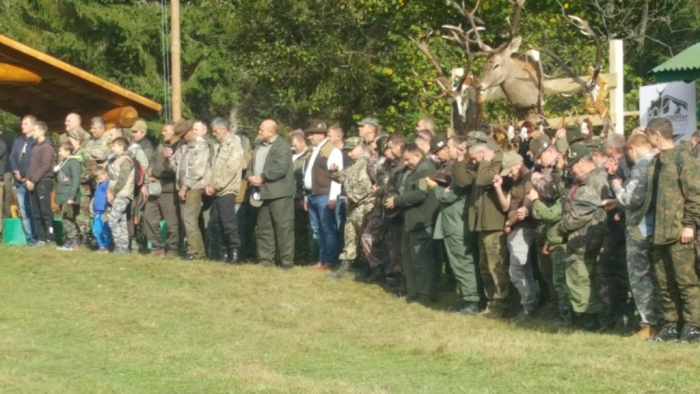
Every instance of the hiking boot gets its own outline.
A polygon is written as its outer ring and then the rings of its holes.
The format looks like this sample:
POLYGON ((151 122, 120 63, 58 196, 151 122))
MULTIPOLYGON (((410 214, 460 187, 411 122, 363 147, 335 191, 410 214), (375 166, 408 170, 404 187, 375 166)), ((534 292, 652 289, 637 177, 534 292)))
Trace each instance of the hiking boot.
POLYGON ((634 337, 641 340, 648 340, 656 336, 662 329, 658 326, 645 324, 641 324, 641 329, 634 334, 634 337))
POLYGON ((479 316, 490 319, 503 319, 504 317, 504 313, 502 310, 498 309, 493 309, 492 307, 488 306, 487 307, 487 308, 479 314, 479 316))
POLYGON ((558 315, 555 325, 559 328, 570 328, 573 324, 573 317, 571 309, 565 308, 559 308, 558 315))
POLYGON ((370 271, 369 276, 368 276, 362 281, 365 283, 383 283, 384 281, 385 276, 382 265, 377 267, 371 268, 370 271))
POLYGON ((351 261, 341 261, 339 267, 334 271, 328 274, 327 277, 333 279, 338 279, 342 278, 347 275, 350 274, 350 270, 352 263, 351 261))
POLYGON ((679 341, 680 337, 677 327, 676 323, 670 323, 672 324, 667 324, 663 326, 662 330, 655 336, 651 338, 647 339, 647 342, 675 342, 679 341))
POLYGON ((697 327, 689 325, 686 325, 683 329, 680 336, 680 343, 695 343, 700 341, 700 329, 697 327))
POLYGON ((584 330, 590 332, 598 332, 602 329, 598 317, 598 315, 594 314, 587 313, 583 313, 580 317, 579 322, 580 327, 584 330))
POLYGON ((479 310, 478 303, 472 302, 464 302, 461 308, 453 310, 453 313, 460 315, 476 316, 479 314, 479 310))

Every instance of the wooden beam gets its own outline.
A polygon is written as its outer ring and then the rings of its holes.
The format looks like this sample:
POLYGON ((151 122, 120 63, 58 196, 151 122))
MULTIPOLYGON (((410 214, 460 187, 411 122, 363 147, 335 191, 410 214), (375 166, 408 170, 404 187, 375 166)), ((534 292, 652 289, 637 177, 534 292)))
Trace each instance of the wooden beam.
POLYGON ((4 86, 2 90, 4 94, 13 98, 13 99, 23 103, 30 107, 36 112, 42 114, 47 114, 56 111, 56 104, 43 99, 37 96, 29 94, 18 88, 10 86, 4 86))
POLYGON ((0 84, 36 84, 43 80, 41 76, 33 71, 15 64, 4 63, 0 63, 0 84))
MULTIPOLYGON (((128 106, 112 108, 106 110, 91 110, 79 113, 81 115, 83 128, 87 130, 90 126, 91 119, 98 116, 103 118, 106 124, 118 124, 122 127, 131 127, 139 117, 139 113, 134 107, 128 106)), ((58 126, 62 126, 67 113, 62 113, 54 112, 41 119, 47 121, 52 130, 60 130, 58 134, 63 133, 63 127, 58 126)))
POLYGON ((161 110, 161 105, 155 102, 107 81, 37 50, 24 45, 0 34, 0 53, 16 61, 34 69, 43 74, 48 74, 67 79, 72 83, 98 95, 118 106, 132 105, 148 113, 154 114, 161 110))
MULTIPOLYGON (((576 93, 581 91, 581 86, 571 78, 561 78, 546 80, 543 83, 545 96, 566 93, 576 93)), ((507 99, 500 87, 496 86, 489 89, 482 93, 483 100, 485 101, 503 99, 507 99)), ((611 89, 617 86, 617 74, 602 74, 608 84, 608 88, 611 89)), ((590 77, 582 76, 582 80, 586 80, 590 77)))
POLYGON ((559 128, 563 123, 565 120, 568 126, 574 123, 581 123, 585 120, 590 120, 593 126, 599 126, 603 125, 603 118, 599 115, 577 115, 579 116, 565 117, 547 118, 547 122, 551 128, 559 128))
POLYGON ((45 92, 55 97, 60 101, 64 102, 69 105, 65 106, 65 107, 72 111, 79 112, 89 107, 91 105, 86 105, 90 100, 87 98, 82 98, 66 89, 58 86, 48 81, 44 80, 35 87, 32 87, 40 91, 45 92))

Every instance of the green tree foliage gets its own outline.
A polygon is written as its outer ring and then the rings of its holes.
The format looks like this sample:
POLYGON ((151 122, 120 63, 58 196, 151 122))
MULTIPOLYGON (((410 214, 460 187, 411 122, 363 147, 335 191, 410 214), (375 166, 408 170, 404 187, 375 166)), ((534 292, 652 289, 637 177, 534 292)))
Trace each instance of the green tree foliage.
MULTIPOLYGON (((208 120, 215 116, 227 116, 236 108, 242 127, 253 131, 263 117, 277 118, 288 128, 303 126, 309 117, 321 115, 349 127, 362 116, 375 115, 392 131, 410 134, 422 115, 434 115, 443 127, 448 123, 449 106, 446 101, 435 101, 422 90, 438 94, 438 87, 425 83, 414 74, 427 78, 435 77, 435 72, 407 38, 447 24, 466 23, 442 0, 376 0, 183 0, 181 10, 184 115, 208 120)), ((0 0, 0 32, 162 103, 168 94, 163 85, 164 56, 168 56, 169 41, 163 38, 161 21, 168 18, 169 2, 139 0, 0 0)), ((599 11, 596 1, 530 0, 526 3, 519 32, 524 38, 523 48, 544 44, 560 55, 581 76, 593 61, 596 48, 565 19, 564 13, 578 15, 592 22, 603 39, 626 38, 626 87, 628 109, 635 110, 638 86, 649 81, 648 70, 672 54, 700 39, 696 2, 638 0, 606 2, 630 15, 627 19, 618 18, 621 13, 599 11), (645 7, 653 9, 642 39, 634 34, 641 20, 635 12, 645 7), (661 19, 664 11, 675 12, 661 19)), ((483 39, 496 45, 505 39, 506 19, 511 11, 507 0, 482 0, 478 14, 487 28, 483 39)), ((429 42, 446 70, 465 63, 464 55, 438 36, 429 42)), ((548 97, 545 110, 551 115, 581 112, 581 97, 548 97)), ((505 101, 486 105, 486 120, 506 119, 514 113, 505 101)), ((479 76, 484 59, 478 59, 471 70, 479 76)), ((545 58, 545 68, 549 73, 557 71, 550 60, 545 58)))

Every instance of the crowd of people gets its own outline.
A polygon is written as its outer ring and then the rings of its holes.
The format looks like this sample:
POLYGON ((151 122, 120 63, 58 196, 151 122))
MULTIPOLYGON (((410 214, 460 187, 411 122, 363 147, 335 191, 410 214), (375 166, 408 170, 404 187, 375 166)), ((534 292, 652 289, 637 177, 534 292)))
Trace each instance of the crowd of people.
POLYGON ((178 257, 187 261, 205 259, 233 265, 246 261, 288 269, 295 265, 311 265, 335 280, 353 274, 357 281, 380 284, 405 301, 433 305, 442 291, 458 293, 458 302, 450 308, 457 314, 526 321, 544 316, 554 319, 558 327, 578 327, 591 331, 638 327, 638 336, 653 341, 700 341, 700 285, 697 272, 696 229, 700 221, 700 165, 698 161, 700 131, 689 141, 676 145, 671 121, 659 118, 626 137, 614 134, 599 139, 578 124, 551 133, 526 127, 517 139, 486 123, 464 136, 435 133, 435 120, 426 117, 417 124, 414 138, 385 133, 376 118, 366 118, 357 124, 359 137, 345 138, 343 128, 318 119, 284 137, 273 119, 263 120, 253 141, 219 117, 210 122, 181 120, 163 127, 161 144, 154 148, 143 120, 126 129, 93 117, 87 133, 78 114, 68 114, 62 135, 54 142, 45 123, 30 115, 21 119, 20 132, 13 143, 0 142, 0 169, 6 169, 4 198, 17 203, 27 244, 72 251, 87 247, 102 253, 126 254, 136 250, 155 256, 178 257), (55 216, 59 211, 66 238, 56 247, 55 216))

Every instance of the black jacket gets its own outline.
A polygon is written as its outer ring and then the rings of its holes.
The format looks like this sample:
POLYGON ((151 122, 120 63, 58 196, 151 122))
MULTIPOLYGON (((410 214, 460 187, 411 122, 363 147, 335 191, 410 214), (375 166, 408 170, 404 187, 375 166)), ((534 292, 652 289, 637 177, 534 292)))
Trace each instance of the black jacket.
POLYGON ((434 192, 433 194, 425 187, 418 186, 426 177, 434 175, 436 171, 434 165, 429 159, 424 157, 417 165, 415 169, 409 172, 404 182, 402 193, 395 198, 395 205, 404 211, 404 227, 405 231, 415 231, 424 229, 433 226, 439 209, 439 203, 434 192))

